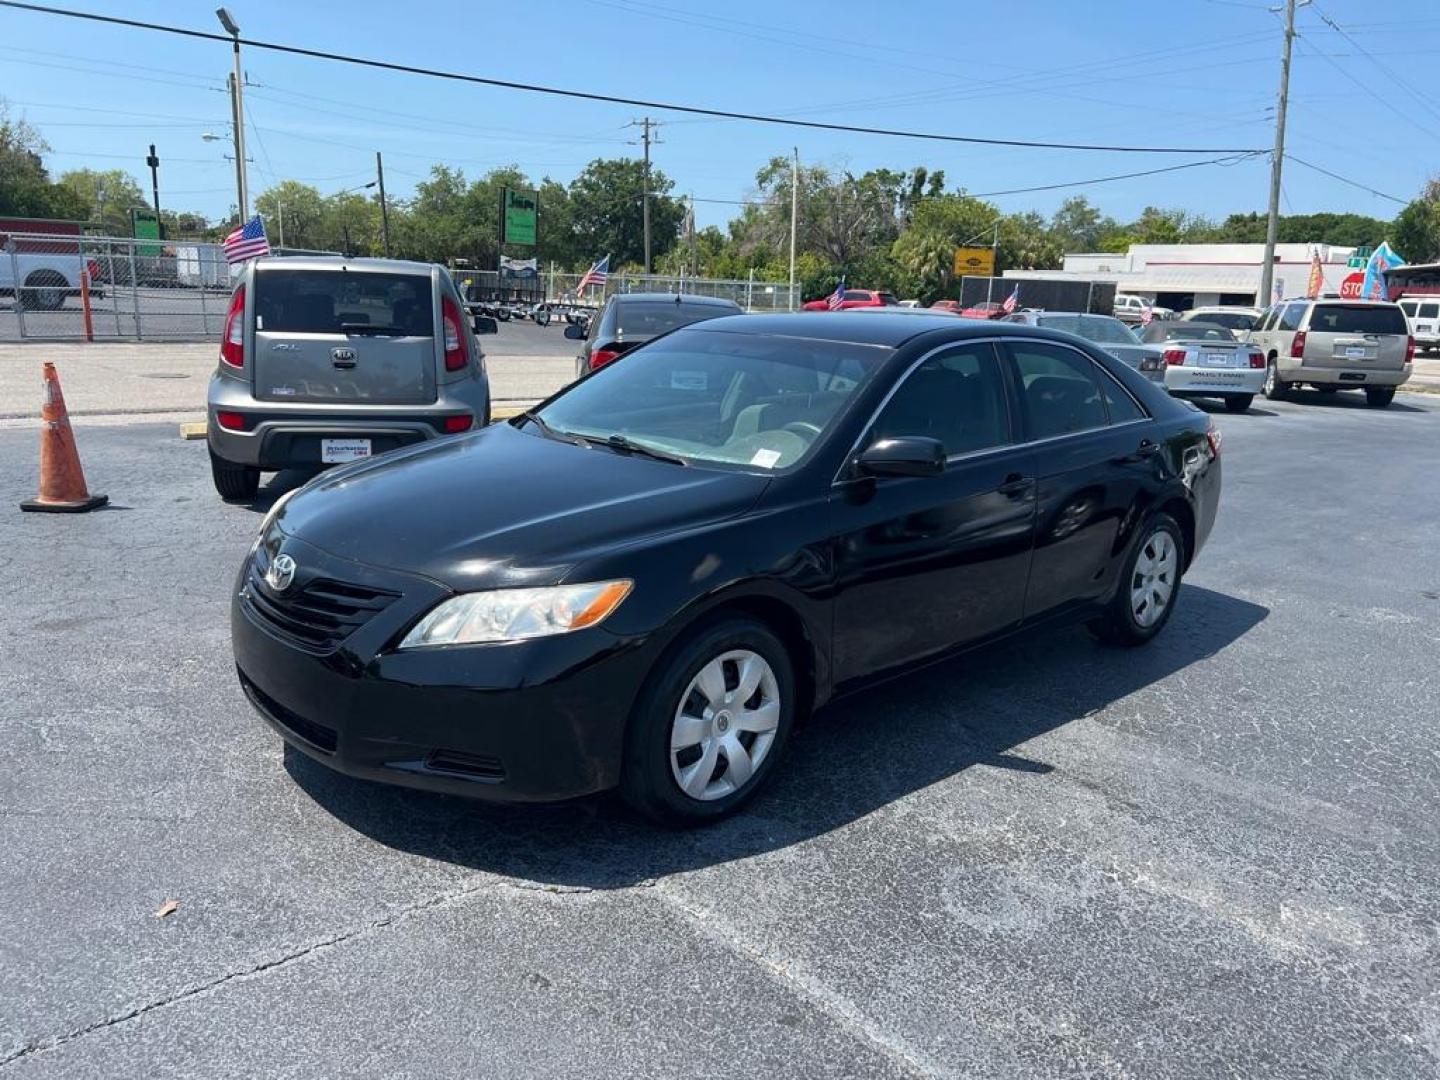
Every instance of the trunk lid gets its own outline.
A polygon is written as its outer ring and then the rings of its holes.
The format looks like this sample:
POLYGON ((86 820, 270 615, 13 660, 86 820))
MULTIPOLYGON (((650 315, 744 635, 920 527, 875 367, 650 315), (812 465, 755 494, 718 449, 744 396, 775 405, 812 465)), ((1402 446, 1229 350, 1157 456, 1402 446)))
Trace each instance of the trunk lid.
POLYGON ((257 268, 254 278, 254 395, 259 400, 289 402, 418 405, 436 401, 438 330, 437 294, 427 273, 363 270, 338 264, 334 268, 308 269, 277 267, 257 268))

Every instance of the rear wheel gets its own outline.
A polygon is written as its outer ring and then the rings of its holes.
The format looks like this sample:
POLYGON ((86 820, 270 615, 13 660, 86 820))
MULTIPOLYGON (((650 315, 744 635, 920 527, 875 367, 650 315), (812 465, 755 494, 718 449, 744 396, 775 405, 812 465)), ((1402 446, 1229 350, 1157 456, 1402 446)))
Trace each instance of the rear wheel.
POLYGON ((629 725, 621 787, 623 796, 632 807, 666 825, 698 824, 728 815, 754 796, 778 763, 794 717, 796 698, 793 665, 785 647, 766 626, 749 618, 734 618, 698 630, 652 672, 629 725))
POLYGON ((1395 387, 1370 387, 1365 389, 1367 403, 1370 407, 1381 408, 1389 406, 1393 400, 1396 392, 1395 387))
POLYGON ((236 501, 247 502, 254 499, 258 490, 260 475, 260 468, 241 465, 227 461, 217 456, 212 449, 209 453, 213 483, 220 496, 226 501, 236 501))
POLYGON ((20 304, 27 309, 52 311, 60 309, 63 305, 68 285, 64 278, 52 271, 38 271, 31 274, 25 281, 25 288, 21 290, 20 304))
POLYGON ((1248 394, 1243 395, 1229 395, 1224 400, 1225 407, 1228 411, 1234 413, 1244 413, 1251 407, 1254 395, 1248 394))
POLYGON ((1159 513, 1147 522, 1141 537, 1127 561, 1116 594, 1104 615, 1088 624, 1093 634, 1104 643, 1132 646, 1145 644, 1156 636, 1169 620, 1176 603, 1184 561, 1184 538, 1178 523, 1169 514, 1159 513))
POLYGON ((1265 380, 1263 386, 1263 393, 1265 398, 1272 401, 1285 399, 1288 393, 1289 386, 1279 375, 1277 358, 1271 357, 1267 364, 1265 380))

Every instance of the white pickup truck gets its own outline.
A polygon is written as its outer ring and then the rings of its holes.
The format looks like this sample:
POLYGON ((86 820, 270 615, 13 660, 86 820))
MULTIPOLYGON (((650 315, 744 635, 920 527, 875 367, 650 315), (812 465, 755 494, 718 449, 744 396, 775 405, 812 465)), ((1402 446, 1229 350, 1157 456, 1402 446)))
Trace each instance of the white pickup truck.
POLYGON ((79 295, 81 269, 88 264, 93 295, 102 295, 101 290, 94 285, 101 270, 95 259, 84 259, 78 254, 52 253, 19 250, 13 240, 0 248, 0 295, 17 295, 17 280, 19 285, 18 302, 28 310, 56 310, 63 306, 66 296, 79 295))

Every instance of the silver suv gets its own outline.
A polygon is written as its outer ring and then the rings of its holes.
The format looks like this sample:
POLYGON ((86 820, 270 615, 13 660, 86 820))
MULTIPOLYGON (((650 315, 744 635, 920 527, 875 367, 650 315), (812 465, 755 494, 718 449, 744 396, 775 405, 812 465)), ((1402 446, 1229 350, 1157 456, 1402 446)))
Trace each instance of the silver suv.
POLYGON ((224 326, 219 359, 208 393, 208 445, 215 488, 227 500, 248 500, 256 494, 261 470, 318 467, 361 459, 412 443, 466 431, 489 422, 490 396, 483 355, 472 332, 494 333, 494 321, 480 316, 467 323, 462 299, 447 271, 437 265, 397 260, 289 257, 258 259, 248 264, 237 281, 224 326))
POLYGON ((1261 348, 1267 363, 1263 393, 1270 401, 1284 398, 1291 389, 1305 383, 1325 393, 1349 388, 1363 389, 1371 406, 1388 407, 1398 387, 1411 377, 1415 345, 1403 312, 1396 303, 1322 298, 1283 301, 1271 307, 1246 339, 1261 348))

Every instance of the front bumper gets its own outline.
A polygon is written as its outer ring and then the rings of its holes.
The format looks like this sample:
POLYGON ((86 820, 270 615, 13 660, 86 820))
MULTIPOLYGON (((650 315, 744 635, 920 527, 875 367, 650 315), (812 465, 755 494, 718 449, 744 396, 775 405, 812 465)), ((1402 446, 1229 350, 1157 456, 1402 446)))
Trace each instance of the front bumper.
POLYGON ((308 588, 307 582, 344 582, 356 589, 385 590, 396 598, 329 650, 297 641, 263 614, 265 594, 255 601, 246 592, 268 588, 251 574, 249 557, 236 583, 231 608, 232 645, 240 682, 252 704, 285 741, 320 763, 345 774, 393 784, 500 801, 548 801, 579 797, 618 784, 626 723, 647 666, 642 647, 599 628, 523 642, 396 651, 392 646, 417 618, 450 593, 434 581, 351 563, 287 536, 268 549, 271 557, 283 550, 300 566, 293 589, 308 588))
POLYGON ((1254 395, 1260 393, 1264 385, 1265 370, 1249 368, 1209 368, 1190 365, 1166 366, 1164 373, 1164 385, 1169 392, 1177 396, 1207 396, 1220 397, 1232 395, 1254 395))

